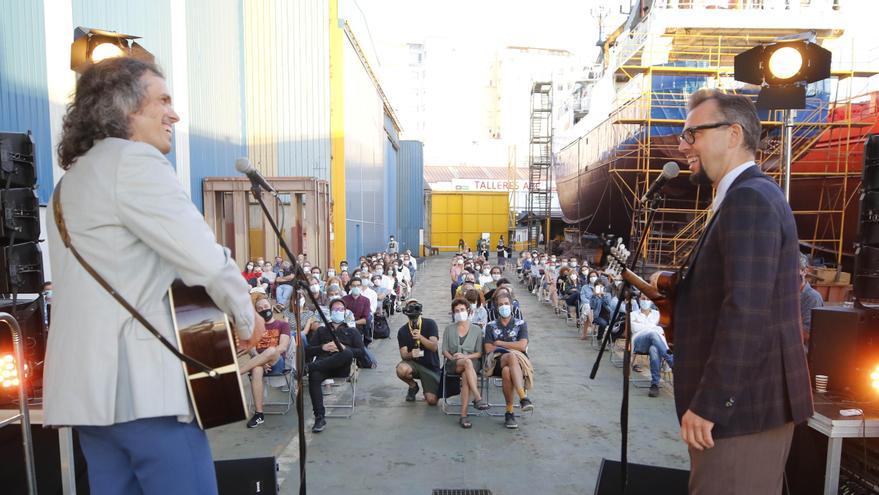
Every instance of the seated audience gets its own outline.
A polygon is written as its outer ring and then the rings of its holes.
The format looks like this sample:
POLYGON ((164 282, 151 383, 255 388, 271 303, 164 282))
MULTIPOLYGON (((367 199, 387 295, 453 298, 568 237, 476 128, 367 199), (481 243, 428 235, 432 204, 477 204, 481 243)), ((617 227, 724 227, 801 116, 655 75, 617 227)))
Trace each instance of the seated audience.
POLYGON ((824 307, 824 302, 822 296, 809 284, 806 278, 810 266, 808 257, 801 253, 800 258, 800 275, 801 279, 800 286, 801 292, 800 297, 802 334, 804 346, 807 352, 810 337, 812 309, 818 307, 824 307))
POLYGON ((251 379, 251 387, 255 413, 246 424, 247 428, 255 428, 265 421, 263 410, 264 398, 263 394, 264 388, 263 375, 268 374, 279 374, 284 372, 286 351, 289 349, 291 336, 290 327, 287 322, 275 319, 271 304, 267 298, 263 297, 256 301, 255 306, 256 311, 265 321, 265 332, 253 351, 248 362, 243 363, 240 369, 240 374, 250 373, 251 379))
POLYGON ((330 306, 331 329, 321 325, 310 339, 306 352, 307 360, 314 359, 305 366, 308 378, 309 395, 311 399, 315 419, 312 431, 316 433, 322 432, 326 428, 325 411, 321 386, 324 380, 329 378, 347 376, 354 356, 352 349, 344 345, 336 334, 337 329, 348 328, 344 321, 346 308, 343 299, 333 300, 330 306))
POLYGON ((483 365, 485 373, 502 378, 502 388, 506 404, 504 427, 511 429, 519 428, 512 409, 514 394, 518 395, 521 411, 531 411, 534 407, 531 400, 526 396, 526 388, 531 389, 533 369, 527 356, 528 336, 527 325, 524 320, 513 318, 512 311, 512 299, 506 291, 496 291, 494 303, 500 317, 496 320, 489 322, 485 330, 484 349, 486 356, 483 365))
POLYGON ((471 317, 471 322, 477 325, 483 330, 488 322, 488 314, 486 310, 482 293, 474 289, 466 292, 465 297, 469 304, 469 309, 471 317))
POLYGON ((371 307, 369 299, 362 295, 362 282, 360 278, 353 278, 349 283, 348 289, 349 294, 343 297, 346 307, 353 313, 356 327, 360 332, 367 347, 372 340, 367 327, 371 317, 371 307))
POLYGON ((663 329, 658 324, 661 315, 649 299, 642 294, 639 300, 640 309, 630 313, 632 346, 633 352, 640 354, 648 354, 650 363, 651 383, 648 395, 653 398, 659 396, 659 384, 661 376, 661 370, 662 360, 665 360, 669 367, 673 367, 673 358, 666 343, 663 329))
POLYGON ((255 265, 253 261, 248 261, 245 266, 245 270, 242 271, 242 275, 251 287, 255 287, 256 285, 257 274, 255 271, 255 265))
POLYGON ((406 402, 414 402, 419 389, 416 380, 420 380, 424 391, 424 397, 429 405, 435 405, 438 400, 440 369, 438 349, 438 329, 434 320, 421 317, 422 306, 416 299, 410 299, 403 309, 409 321, 398 330, 397 337, 399 350, 402 360, 396 367, 397 376, 409 386, 406 398, 406 402))
POLYGON ((470 321, 469 303, 462 299, 455 299, 451 305, 454 322, 446 327, 443 334, 442 351, 445 361, 446 372, 460 376, 461 388, 461 401, 460 424, 464 429, 472 426, 468 418, 468 407, 471 396, 474 406, 481 411, 489 408, 488 404, 482 400, 478 385, 477 370, 479 366, 483 347, 483 332, 481 328, 470 321))

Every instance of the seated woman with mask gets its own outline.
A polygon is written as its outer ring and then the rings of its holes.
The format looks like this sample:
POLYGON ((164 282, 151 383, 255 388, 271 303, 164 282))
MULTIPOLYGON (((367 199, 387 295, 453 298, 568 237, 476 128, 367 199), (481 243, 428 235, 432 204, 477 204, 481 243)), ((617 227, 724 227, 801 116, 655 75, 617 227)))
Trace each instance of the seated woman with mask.
POLYGON ((482 355, 483 339, 483 332, 481 328, 470 321, 470 304, 465 299, 455 299, 451 305, 454 323, 448 325, 444 330, 441 349, 445 360, 445 372, 460 376, 461 386, 461 410, 459 422, 462 428, 470 428, 472 425, 468 418, 469 397, 473 396, 473 405, 480 410, 488 409, 488 404, 483 400, 479 391, 478 382, 476 371, 480 365, 479 361, 482 355))

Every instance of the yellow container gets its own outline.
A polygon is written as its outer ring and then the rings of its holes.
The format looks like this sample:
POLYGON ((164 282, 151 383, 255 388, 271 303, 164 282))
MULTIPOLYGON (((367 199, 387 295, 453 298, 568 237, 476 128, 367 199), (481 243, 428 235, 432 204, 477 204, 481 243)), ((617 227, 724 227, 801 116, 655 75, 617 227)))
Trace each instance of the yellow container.
POLYGON ((509 193, 453 192, 432 192, 431 208, 430 246, 444 252, 452 252, 457 251, 459 239, 463 239, 467 246, 475 251, 477 239, 484 233, 489 233, 490 251, 494 252, 499 236, 504 235, 505 241, 509 243, 508 236, 509 193))

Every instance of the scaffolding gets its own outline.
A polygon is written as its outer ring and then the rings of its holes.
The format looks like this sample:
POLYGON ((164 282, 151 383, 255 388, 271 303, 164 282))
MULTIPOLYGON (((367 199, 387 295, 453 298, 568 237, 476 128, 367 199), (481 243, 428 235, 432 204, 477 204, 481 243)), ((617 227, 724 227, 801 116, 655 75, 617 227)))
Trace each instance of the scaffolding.
MULTIPOLYGON (((660 173, 664 162, 673 160, 683 164, 683 175, 688 174, 683 156, 679 153, 677 136, 683 128, 687 96, 700 87, 712 87, 732 92, 740 91, 756 99, 756 88, 744 87, 733 80, 733 56, 759 43, 773 40, 790 32, 782 30, 743 34, 741 30, 667 28, 663 33, 651 33, 646 29, 620 42, 615 54, 626 54, 614 74, 618 88, 612 115, 576 141, 578 166, 606 167, 610 176, 608 186, 623 199, 630 219, 636 202, 660 173), (693 87, 679 84, 669 91, 661 82, 690 79, 693 87)), ((843 241, 850 236, 856 213, 860 166, 850 157, 863 135, 877 120, 875 100, 869 111, 853 112, 866 95, 821 99, 812 94, 810 107, 798 113, 793 134, 791 207, 797 220, 801 241, 827 261, 839 265, 844 255, 854 249, 843 241), (801 194, 814 190, 807 198, 801 194)), ((711 188, 701 188, 682 197, 670 194, 662 201, 652 225, 645 225, 646 213, 633 220, 628 233, 635 240, 646 234, 647 244, 641 261, 644 267, 677 267, 683 262, 706 224, 713 195, 711 188)), ((781 110, 763 114, 763 140, 757 159, 766 173, 780 183, 783 177, 781 162, 781 110)), ((832 76, 840 79, 873 75, 873 72, 833 70, 832 76)), ((834 32, 818 32, 819 40, 832 36, 834 32)))
POLYGON ((526 217, 528 228, 528 249, 536 249, 540 239, 541 225, 545 221, 544 239, 549 240, 549 232, 552 184, 552 82, 533 82, 531 92, 530 134, 529 147, 529 176, 526 210, 526 217))

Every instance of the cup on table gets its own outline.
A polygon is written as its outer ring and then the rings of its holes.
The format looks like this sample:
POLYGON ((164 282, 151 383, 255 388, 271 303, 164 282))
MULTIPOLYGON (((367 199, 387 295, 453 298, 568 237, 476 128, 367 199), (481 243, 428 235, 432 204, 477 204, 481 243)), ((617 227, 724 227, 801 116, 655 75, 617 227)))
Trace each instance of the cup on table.
POLYGON ((828 375, 815 375, 815 387, 817 392, 822 393, 826 393, 827 391, 828 379, 828 375))

